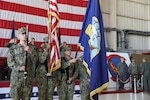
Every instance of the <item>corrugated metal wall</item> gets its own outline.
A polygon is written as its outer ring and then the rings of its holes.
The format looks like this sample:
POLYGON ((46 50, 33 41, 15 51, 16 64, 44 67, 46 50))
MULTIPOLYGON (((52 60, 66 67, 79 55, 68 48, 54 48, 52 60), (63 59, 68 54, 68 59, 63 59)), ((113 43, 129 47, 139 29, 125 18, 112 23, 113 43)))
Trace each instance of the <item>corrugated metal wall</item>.
POLYGON ((148 31, 150 31, 150 0, 148 0, 148 6, 149 4, 148 9, 148 20, 149 18, 148 25, 148 31))
MULTIPOLYGON (((117 15, 116 13, 117 21, 117 27, 115 28, 122 29, 128 29, 138 31, 150 31, 150 0, 117 0, 117 15)), ((129 33, 128 37, 129 43, 129 49, 140 50, 146 50, 150 49, 150 36, 134 35, 130 35, 129 33)), ((111 3, 110 5, 110 0, 102 0, 102 9, 104 22, 104 26, 106 27, 110 27, 110 9, 111 3)), ((109 35, 108 32, 106 36, 109 35)), ((111 42, 110 40, 109 42, 111 42)))
POLYGON ((110 0, 100 0, 102 1, 101 8, 101 9, 103 13, 104 26, 107 27, 109 27, 110 23, 110 9, 109 11, 110 7, 110 0))
POLYGON ((129 29, 143 31, 148 31, 148 5, 146 1, 148 0, 118 0, 117 9, 118 7, 117 11, 118 9, 117 14, 118 14, 117 17, 118 21, 117 24, 119 29, 129 29))
POLYGON ((129 39, 128 37, 129 41, 129 49, 138 50, 146 50, 150 49, 149 46, 150 42, 149 41, 150 38, 148 36, 134 35, 129 35, 129 39))

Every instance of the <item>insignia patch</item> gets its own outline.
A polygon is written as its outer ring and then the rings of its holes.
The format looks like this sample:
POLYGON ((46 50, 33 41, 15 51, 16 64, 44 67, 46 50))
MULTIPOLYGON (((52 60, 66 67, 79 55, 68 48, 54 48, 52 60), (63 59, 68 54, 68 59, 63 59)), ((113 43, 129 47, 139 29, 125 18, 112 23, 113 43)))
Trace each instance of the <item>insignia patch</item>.
MULTIPOLYGON (((118 72, 117 66, 119 62, 121 62, 120 58, 122 58, 123 57, 116 54, 112 54, 112 55, 107 56, 108 66, 109 71, 111 75, 111 80, 115 81, 116 83, 116 80, 118 72)), ((130 72, 126 71, 126 80, 130 79, 129 78, 129 73, 130 72)), ((128 68, 127 63, 126 65, 127 70, 128 68)))

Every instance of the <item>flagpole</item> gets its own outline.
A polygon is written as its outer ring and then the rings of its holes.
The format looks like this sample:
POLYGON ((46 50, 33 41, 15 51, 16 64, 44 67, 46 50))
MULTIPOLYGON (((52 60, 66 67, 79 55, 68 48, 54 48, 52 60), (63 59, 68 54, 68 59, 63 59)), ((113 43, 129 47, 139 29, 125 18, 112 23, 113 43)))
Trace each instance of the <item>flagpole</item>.
POLYGON ((12 20, 14 20, 15 16, 15 14, 12 15, 12 20))
MULTIPOLYGON (((50 46, 51 44, 51 36, 52 38, 51 33, 51 22, 50 9, 50 0, 48 0, 48 36, 49 42, 48 40, 49 44, 50 46), (49 16, 50 16, 50 17, 49 18, 49 16)), ((48 66, 48 71, 47 76, 51 76, 51 74, 50 69, 51 71, 50 66, 50 59, 51 55, 50 50, 51 52, 51 46, 49 49, 47 62, 48 64, 47 68, 48 66)))
POLYGON ((84 58, 85 67, 87 67, 89 72, 90 71, 91 71, 90 82, 90 96, 91 100, 97 100, 99 99, 98 96, 100 92, 106 88, 109 84, 108 71, 107 67, 106 52, 104 32, 103 20, 102 15, 100 4, 101 0, 88 0, 88 4, 86 12, 84 19, 84 21, 82 25, 82 30, 80 35, 79 42, 84 49, 83 56, 84 56, 83 60, 84 58), (97 47, 91 50, 92 49, 90 49, 91 45, 95 47, 97 47), (91 41, 91 44, 89 44, 89 41, 91 41), (96 28, 96 32, 95 30, 96 28), (91 28, 92 27, 94 28, 91 28), (90 35, 91 34, 93 35, 90 35))
POLYGON ((77 58, 79 48, 78 44, 76 50, 75 54, 75 58, 77 58))
POLYGON ((14 33, 15 29, 14 23, 14 19, 15 13, 12 17, 12 31, 11 38, 12 40, 15 36, 15 31, 14 33))
MULTIPOLYGON (((51 21, 51 16, 50 17, 48 17, 48 34, 51 33, 51 26, 52 24, 51 23, 52 21, 51 21), (50 19, 49 19, 50 18, 50 19)), ((49 16, 50 13, 50 0, 48 0, 48 16, 49 16)), ((49 43, 51 43, 51 38, 52 36, 49 35, 48 39, 49 38, 49 43)))
MULTIPOLYGON (((27 70, 28 58, 28 52, 26 50, 26 54, 25 65, 24 78, 24 87, 27 83, 27 70)), ((26 44, 28 47, 28 38, 29 36, 28 25, 26 25, 26 44)))
POLYGON ((51 43, 50 59, 48 60, 50 60, 49 73, 50 74, 54 71, 58 69, 58 67, 59 69, 61 65, 60 60, 61 62, 60 57, 59 45, 58 40, 58 32, 59 20, 60 22, 59 16, 57 4, 56 0, 52 1, 49 1, 49 10, 48 8, 49 12, 48 18, 49 20, 49 25, 48 23, 49 29, 49 38, 50 38, 49 40, 51 43), (53 7, 50 7, 51 6, 53 7))

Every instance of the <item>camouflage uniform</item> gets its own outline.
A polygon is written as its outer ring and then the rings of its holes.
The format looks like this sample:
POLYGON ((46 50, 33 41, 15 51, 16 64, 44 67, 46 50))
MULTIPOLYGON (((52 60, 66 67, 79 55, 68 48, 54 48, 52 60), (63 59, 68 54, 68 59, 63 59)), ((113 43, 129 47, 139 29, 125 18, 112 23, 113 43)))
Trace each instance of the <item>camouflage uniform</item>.
MULTIPOLYGON (((5 43, 5 46, 11 50, 17 43, 17 37, 14 37, 14 38, 9 41, 10 42, 5 43), (15 40, 16 38, 16 42, 15 40)), ((12 69, 8 68, 8 79, 10 79, 11 70, 12 69)))
MULTIPOLYGON (((26 100, 30 100, 30 97, 32 93, 32 82, 33 78, 32 71, 31 65, 32 67, 32 61, 31 61, 33 58, 32 59, 33 55, 28 53, 27 60, 27 66, 25 66, 26 58, 26 51, 24 50, 24 46, 21 45, 21 44, 17 44, 13 46, 12 46, 8 54, 7 62, 9 67, 12 69, 10 81, 10 95, 12 98, 12 100, 21 100, 19 99, 26 100), (27 74, 27 78, 28 79, 24 80, 24 76, 25 76, 23 71, 20 71, 20 67, 23 66, 27 67, 26 68, 27 74), (24 82, 26 83, 24 86, 24 82)), ((25 32, 25 29, 19 29, 20 33, 18 34, 25 32)))
POLYGON ((17 45, 14 43, 6 43, 5 46, 9 48, 10 48, 14 45, 17 45))
POLYGON ((78 61, 79 74, 80 86, 81 100, 90 100, 90 95, 89 84, 89 80, 87 79, 90 79, 89 75, 86 70, 86 68, 83 64, 83 58, 81 57, 78 61))
MULTIPOLYGON (((57 70, 53 72, 52 71, 52 76, 50 77, 48 77, 48 85, 47 98, 49 100, 53 100, 54 90, 57 86, 57 92, 59 97, 60 91, 60 86, 61 76, 61 72, 59 68, 58 70, 57 70)), ((67 42, 63 42, 60 47, 60 48, 61 57, 64 57, 64 53, 63 48, 66 43, 67 42)))
MULTIPOLYGON (((125 81, 126 79, 126 63, 124 62, 120 62, 117 67, 118 70, 120 74, 119 77, 122 81, 125 81)), ((124 82, 123 84, 120 80, 119 83, 119 87, 120 89, 124 89, 124 82)))
POLYGON ((67 42, 62 42, 64 43, 61 43, 60 47, 60 51, 61 57, 64 57, 64 48, 67 44, 67 42))
POLYGON ((53 100, 54 90, 56 87, 57 85, 57 92, 59 96, 60 92, 59 94, 60 88, 60 83, 59 83, 61 79, 61 74, 59 69, 57 70, 53 72, 52 71, 52 76, 48 77, 48 86, 47 90, 48 88, 47 93, 47 100, 53 100))
MULTIPOLYGON (((77 79, 78 73, 77 63, 71 63, 68 61, 72 59, 72 58, 68 60, 66 57, 62 57, 61 60, 61 76, 60 91, 59 100, 73 100, 74 90, 75 82, 76 77, 77 79), (74 78, 74 79, 71 84, 67 84, 66 82, 69 75, 70 77, 70 74, 72 74, 72 68, 73 70, 73 75, 72 75, 74 78), (66 75, 69 74, 68 76, 66 75)), ((71 48, 67 46, 67 47, 64 48, 64 52, 66 49, 70 49, 71 48)))
POLYGON ((29 44, 30 47, 32 51, 33 56, 34 56, 32 60, 32 65, 33 63, 32 68, 34 78, 35 76, 36 72, 35 74, 37 59, 38 61, 38 49, 37 45, 33 44, 35 45, 32 44, 29 44))
MULTIPOLYGON (((134 89, 134 75, 137 80, 138 76, 138 68, 136 63, 134 62, 133 62, 129 65, 128 70, 129 74, 131 75, 132 89, 134 89)), ((133 58, 132 57, 132 59, 133 59, 133 58)))
POLYGON ((6 47, 11 48, 12 46, 17 44, 17 37, 14 37, 14 38, 10 40, 10 41, 5 44, 6 47))
POLYGON ((143 82, 144 90, 145 92, 150 94, 150 64, 147 62, 143 62, 141 65, 141 73, 143 76, 143 82))
POLYGON ((46 71, 47 67, 46 69, 47 65, 48 52, 44 49, 46 47, 44 47, 42 51, 39 51, 38 55, 39 59, 39 64, 37 68, 36 69, 36 81, 38 89, 38 100, 47 100, 46 98, 47 94, 46 96, 47 92, 47 76, 46 78, 47 70, 46 71))

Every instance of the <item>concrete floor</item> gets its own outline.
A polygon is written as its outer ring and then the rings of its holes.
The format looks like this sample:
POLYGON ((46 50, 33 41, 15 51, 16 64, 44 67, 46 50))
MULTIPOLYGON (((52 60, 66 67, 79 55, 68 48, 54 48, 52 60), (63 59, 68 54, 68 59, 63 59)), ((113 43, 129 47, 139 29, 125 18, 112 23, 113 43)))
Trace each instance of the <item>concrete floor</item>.
MULTIPOLYGON (((142 92, 138 93, 123 93, 109 94, 103 94, 99 95, 99 100, 150 100, 150 95, 146 94, 145 94, 142 92)), ((74 100, 81 100, 81 99, 80 95, 76 95, 75 97, 74 95, 74 100)), ((37 100, 37 97, 35 97, 30 100, 37 100)), ((58 100, 58 97, 55 97, 54 100, 58 100)), ((10 99, 0 99, 3 100, 12 100, 10 99)))

